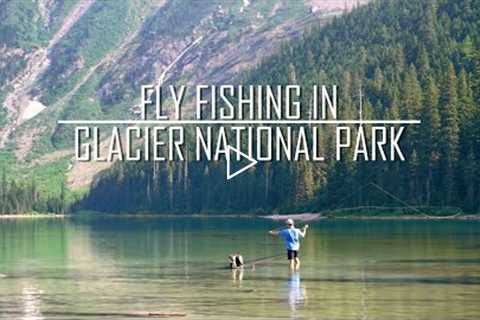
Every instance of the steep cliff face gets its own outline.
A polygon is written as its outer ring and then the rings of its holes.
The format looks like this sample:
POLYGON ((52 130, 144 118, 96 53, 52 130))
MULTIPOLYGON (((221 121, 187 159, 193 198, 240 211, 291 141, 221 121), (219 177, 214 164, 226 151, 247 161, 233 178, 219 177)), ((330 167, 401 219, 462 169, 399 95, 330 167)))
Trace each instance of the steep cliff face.
MULTIPOLYGON (((8 122, 0 131, 0 147, 5 146, 12 132, 26 120, 34 117, 37 113, 41 112, 44 108, 36 99, 34 95, 36 91, 37 81, 40 75, 46 72, 51 64, 51 59, 50 52, 55 48, 58 43, 70 30, 85 13, 96 0, 87 0, 81 1, 75 6, 71 10, 66 16, 58 30, 54 33, 51 32, 55 9, 58 9, 53 1, 38 1, 36 9, 31 11, 28 16, 22 18, 29 18, 36 22, 35 26, 41 30, 36 33, 39 47, 31 43, 32 44, 20 42, 21 37, 28 30, 17 31, 9 35, 5 29, 12 28, 15 24, 5 26, 3 32, 8 34, 2 36, 7 53, 17 52, 18 55, 13 54, 8 61, 3 64, 6 68, 11 63, 15 64, 16 60, 21 60, 24 64, 23 68, 15 70, 6 70, 7 75, 2 83, 7 84, 6 96, 2 104, 7 111, 8 122), (22 47, 31 50, 29 54, 21 56, 22 51, 22 47), (53 34, 46 44, 45 42, 48 33, 53 34), (13 50, 8 50, 7 45, 14 46, 13 50), (10 78, 13 74, 15 78, 10 78)), ((4 5, 5 9, 6 18, 11 18, 9 14, 13 15, 17 14, 20 15, 24 7, 19 7, 20 13, 15 12, 15 6, 4 5)), ((19 24, 23 26, 23 20, 20 20, 19 24)))
MULTIPOLYGON (((127 0, 123 1, 105 0, 89 0, 67 1, 38 0, 22 5, 1 4, 6 21, 0 24, 0 100, 3 106, 1 114, 0 145, 4 152, 12 152, 18 161, 35 166, 42 165, 69 156, 73 140, 71 128, 56 126, 57 119, 127 118, 132 116, 132 108, 138 101, 140 85, 148 83, 170 83, 181 82, 191 86, 200 83, 235 83, 241 73, 277 50, 282 42, 300 36, 304 31, 362 3, 357 0, 340 1, 238 0, 213 0, 200 2, 181 0, 127 0)), ((70 170, 74 173, 77 164, 71 163, 70 170)), ((74 177, 70 176, 71 183, 76 186, 74 177)))

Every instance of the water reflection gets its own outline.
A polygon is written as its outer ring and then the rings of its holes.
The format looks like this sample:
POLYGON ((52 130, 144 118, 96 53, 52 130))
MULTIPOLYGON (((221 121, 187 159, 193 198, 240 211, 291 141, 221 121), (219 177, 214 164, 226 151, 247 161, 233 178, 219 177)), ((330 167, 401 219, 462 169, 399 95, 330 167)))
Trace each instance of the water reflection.
POLYGON ((241 287, 244 275, 244 268, 236 268, 238 269, 233 269, 231 270, 233 283, 239 287, 241 287))
POLYGON ((301 273, 287 271, 285 258, 277 260, 265 259, 254 271, 249 268, 230 271, 225 269, 225 254, 239 250, 248 258, 273 257, 283 250, 282 244, 264 234, 270 227, 252 219, 170 219, 101 219, 90 221, 34 221, 0 222, 0 319, 56 319, 67 320, 106 315, 156 311, 187 313, 189 319, 207 320, 232 318, 232 307, 239 318, 250 319, 280 318, 325 319, 480 319, 480 261, 477 246, 480 240, 480 223, 464 222, 425 223, 421 222, 323 222, 312 227, 315 232, 305 239, 301 273))
POLYGON ((292 312, 292 316, 296 318, 296 312, 298 311, 299 307, 303 306, 306 302, 307 298, 306 289, 304 285, 302 285, 299 271, 291 271, 288 280, 287 284, 288 292, 287 290, 288 295, 287 300, 288 298, 288 304, 292 312))
POLYGON ((27 286, 22 288, 22 309, 23 313, 22 320, 41 320, 45 319, 42 314, 41 309, 42 301, 41 296, 44 292, 38 289, 33 286, 27 286))
POLYGON ((366 280, 366 276, 365 267, 363 267, 362 270, 362 274, 361 279, 362 277, 361 297, 360 302, 361 300, 361 319, 363 320, 367 320, 368 318, 368 293, 366 280))

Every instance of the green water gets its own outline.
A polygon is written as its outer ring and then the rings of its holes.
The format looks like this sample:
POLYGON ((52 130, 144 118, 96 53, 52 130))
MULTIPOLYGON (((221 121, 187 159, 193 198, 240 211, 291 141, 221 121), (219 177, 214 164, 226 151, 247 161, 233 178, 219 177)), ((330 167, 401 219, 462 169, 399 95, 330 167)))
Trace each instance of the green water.
POLYGON ((263 220, 249 219, 151 219, 105 219, 83 220, 24 220, 0 221, 0 319, 127 319, 129 313, 153 311, 186 313, 185 319, 279 319, 283 318, 306 319, 480 319, 480 222, 471 221, 323 221, 311 224, 310 234, 302 244, 302 266, 299 272, 289 272, 282 243, 266 234, 266 230, 277 225, 263 220), (238 250, 249 260, 279 255, 283 256, 258 263, 255 268, 233 273, 225 268, 227 254, 238 250))

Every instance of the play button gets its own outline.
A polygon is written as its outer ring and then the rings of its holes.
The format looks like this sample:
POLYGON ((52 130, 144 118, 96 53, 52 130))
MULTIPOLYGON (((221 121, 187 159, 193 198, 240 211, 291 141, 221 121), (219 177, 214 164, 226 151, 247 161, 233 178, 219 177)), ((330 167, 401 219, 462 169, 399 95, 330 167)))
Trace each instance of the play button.
POLYGON ((242 173, 254 166, 258 163, 258 161, 237 149, 229 145, 227 145, 227 147, 228 151, 226 156, 227 168, 227 180, 229 180, 242 173), (242 167, 234 172, 232 172, 232 156, 236 156, 240 158, 240 160, 247 160, 248 164, 242 167))

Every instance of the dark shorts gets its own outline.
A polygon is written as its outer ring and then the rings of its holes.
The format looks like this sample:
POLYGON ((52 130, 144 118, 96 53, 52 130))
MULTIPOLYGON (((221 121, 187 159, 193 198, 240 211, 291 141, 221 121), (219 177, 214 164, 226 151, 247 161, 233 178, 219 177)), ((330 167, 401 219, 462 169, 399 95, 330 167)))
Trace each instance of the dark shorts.
POLYGON ((287 250, 287 254, 288 260, 291 260, 298 257, 298 250, 287 250))

